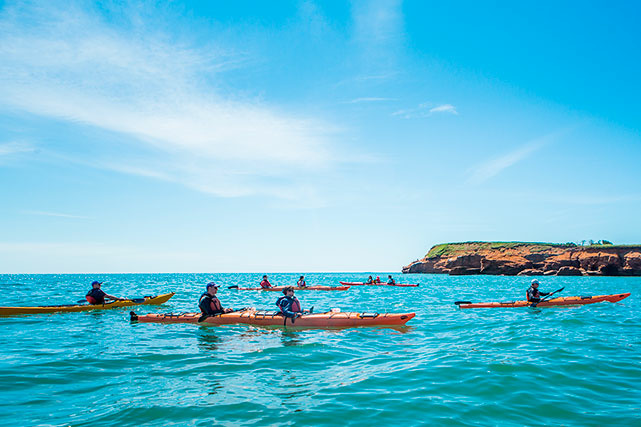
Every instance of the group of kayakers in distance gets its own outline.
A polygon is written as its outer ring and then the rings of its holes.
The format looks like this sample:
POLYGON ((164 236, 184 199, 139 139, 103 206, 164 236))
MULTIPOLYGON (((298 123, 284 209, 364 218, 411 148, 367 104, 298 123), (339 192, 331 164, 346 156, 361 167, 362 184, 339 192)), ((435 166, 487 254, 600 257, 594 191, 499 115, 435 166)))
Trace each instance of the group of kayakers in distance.
MULTIPOLYGON (((261 288, 271 288, 272 286, 268 279, 268 275, 263 275, 262 279, 260 283, 261 288)), ((303 275, 302 274, 297 282, 296 287, 306 287, 307 285, 305 279, 303 275)))
MULTIPOLYGON (((368 284, 381 284, 382 282, 379 275, 378 277, 377 275, 376 279, 372 279, 374 278, 370 275, 365 283, 368 284)), ((390 275, 388 275, 388 279, 387 284, 396 284, 395 279, 390 275)))

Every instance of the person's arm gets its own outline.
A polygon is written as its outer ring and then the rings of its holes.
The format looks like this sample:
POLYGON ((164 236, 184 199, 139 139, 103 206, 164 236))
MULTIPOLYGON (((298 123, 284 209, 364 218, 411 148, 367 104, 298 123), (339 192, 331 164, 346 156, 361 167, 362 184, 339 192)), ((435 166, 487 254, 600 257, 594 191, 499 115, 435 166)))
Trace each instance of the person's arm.
POLYGON ((551 294, 548 292, 540 292, 538 293, 542 296, 546 296, 551 294))
POLYGON ((106 294, 103 296, 107 299, 109 299, 119 301, 121 300, 121 298, 106 294))
POLYGON ((298 313, 291 311, 292 302, 291 302, 287 300, 283 300, 281 303, 280 307, 282 312, 286 317, 291 318, 300 316, 300 313, 298 313))

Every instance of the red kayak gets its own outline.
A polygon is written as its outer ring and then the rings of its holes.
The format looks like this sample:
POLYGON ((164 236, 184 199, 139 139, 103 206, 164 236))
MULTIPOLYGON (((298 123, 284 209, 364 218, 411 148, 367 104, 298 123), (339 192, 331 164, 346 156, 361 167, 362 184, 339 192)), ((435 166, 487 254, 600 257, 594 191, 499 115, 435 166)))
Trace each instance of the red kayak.
POLYGON ((253 308, 239 311, 211 316, 203 318, 201 313, 161 314, 154 314, 140 315, 130 312, 131 322, 166 323, 187 323, 205 325, 245 324, 263 326, 280 326, 310 328, 339 328, 369 326, 402 326, 415 316, 415 313, 365 313, 333 311, 322 313, 305 314, 295 319, 284 317, 279 311, 258 311, 253 308))
MULTIPOLYGON (((606 295, 592 296, 584 296, 562 297, 550 299, 539 302, 536 307, 570 305, 578 305, 591 304, 606 301, 614 303, 622 300, 630 296, 630 293, 625 293, 621 294, 606 295)), ((455 303, 462 309, 479 308, 492 308, 515 307, 525 307, 532 306, 533 303, 525 300, 520 301, 500 302, 490 302, 474 303, 466 301, 459 301, 455 303)))
POLYGON ((342 281, 338 282, 342 285, 351 286, 387 286, 408 287, 417 287, 420 285, 418 284, 413 284, 397 283, 393 284, 383 283, 374 283, 370 284, 361 282, 345 282, 342 281))
MULTIPOLYGON (((306 290, 319 291, 345 291, 349 289, 349 286, 312 286, 298 287, 296 286, 292 288, 296 291, 306 290)), ((245 290, 256 291, 276 291, 281 292, 287 287, 283 286, 275 286, 270 288, 254 287, 228 287, 231 289, 245 290)))

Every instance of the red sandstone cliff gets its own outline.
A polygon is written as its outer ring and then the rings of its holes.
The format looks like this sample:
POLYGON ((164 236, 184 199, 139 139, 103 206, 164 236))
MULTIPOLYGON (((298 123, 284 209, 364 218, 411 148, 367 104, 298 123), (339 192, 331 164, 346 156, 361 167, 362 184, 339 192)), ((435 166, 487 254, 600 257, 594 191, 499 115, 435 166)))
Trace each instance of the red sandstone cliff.
POLYGON ((557 244, 514 242, 468 242, 437 245, 422 259, 403 267, 403 273, 437 273, 455 275, 485 274, 496 275, 573 275, 637 276, 641 275, 641 246, 624 246, 606 245, 578 246, 571 244, 557 244))

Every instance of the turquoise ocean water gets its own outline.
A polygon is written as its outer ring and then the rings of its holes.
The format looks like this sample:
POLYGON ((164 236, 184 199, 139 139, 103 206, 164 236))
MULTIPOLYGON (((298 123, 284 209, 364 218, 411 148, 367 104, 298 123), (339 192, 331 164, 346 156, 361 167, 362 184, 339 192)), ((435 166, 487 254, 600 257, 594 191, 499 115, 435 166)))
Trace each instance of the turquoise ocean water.
MULTIPOLYGON (((459 310, 451 303, 456 300, 491 301, 522 299, 531 278, 483 276, 395 275, 398 281, 422 284, 419 288, 355 287, 345 292, 296 292, 304 307, 314 306, 316 311, 337 307, 345 311, 417 312, 406 328, 361 328, 338 330, 290 330, 239 325, 216 327, 189 325, 129 324, 127 308, 85 313, 64 313, 0 318, 0 425, 95 426, 120 425, 352 425, 641 425, 641 278, 542 277, 541 290, 552 290, 565 286, 564 296, 632 292, 632 296, 621 302, 571 307, 459 310)), ((257 285, 260 274, 133 274, 129 275, 0 275, 2 305, 40 305, 73 302, 83 297, 93 279, 110 281, 103 289, 114 295, 136 297, 173 291, 178 294, 166 305, 137 307, 137 313, 194 311, 204 283, 214 279, 223 286, 218 294, 224 306, 274 309, 278 294, 227 290, 228 285, 257 285)), ((368 274, 305 274, 309 284, 337 285, 339 280, 363 280, 368 274)), ((272 284, 293 284, 299 274, 270 274, 272 284)))

